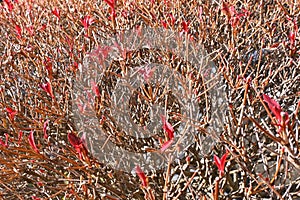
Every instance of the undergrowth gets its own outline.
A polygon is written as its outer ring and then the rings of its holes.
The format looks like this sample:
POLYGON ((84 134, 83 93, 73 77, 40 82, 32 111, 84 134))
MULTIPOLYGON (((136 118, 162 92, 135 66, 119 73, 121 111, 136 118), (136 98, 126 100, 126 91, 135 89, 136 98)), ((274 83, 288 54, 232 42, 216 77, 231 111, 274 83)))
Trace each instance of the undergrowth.
MULTIPOLYGON (((42 1, 6 0, 0 4, 0 178, 0 197, 6 199, 204 199, 300 199, 300 182, 299 109, 300 105, 299 14, 299 1, 260 1, 236 0, 228 2, 215 1, 165 0, 154 1, 130 0, 42 1), (210 108, 217 99, 205 99, 211 88, 204 87, 205 81, 194 82, 194 87, 202 90, 200 102, 205 101, 202 106, 205 111, 204 118, 199 120, 199 132, 193 136, 194 141, 182 150, 183 156, 167 163, 164 168, 150 171, 143 171, 144 166, 136 166, 133 173, 115 169, 93 154, 89 148, 95 138, 89 137, 77 130, 73 112, 74 102, 73 86, 78 78, 81 69, 85 67, 84 60, 87 55, 99 48, 104 40, 127 30, 136 30, 137 35, 140 27, 148 27, 174 31, 192 43, 202 46, 216 68, 215 74, 220 78, 213 83, 225 93, 222 103, 224 113, 214 113, 210 108), (220 116, 222 127, 213 133, 207 129, 220 116), (213 144, 203 153, 203 141, 208 137, 213 144)), ((160 143, 165 149, 169 149, 177 129, 176 119, 167 121, 162 117, 164 131, 169 134, 160 143)), ((105 104, 101 95, 106 88, 98 82, 91 87, 96 100, 95 109, 100 112, 105 104)), ((105 123, 105 115, 98 115, 100 125, 107 130, 113 126, 105 123)), ((114 140, 121 148, 126 146, 124 136, 122 141, 114 140)), ((109 74, 115 72, 112 65, 105 72, 109 74)), ((103 49, 98 52, 100 61, 104 54, 103 49)), ((105 101, 111 96, 109 90, 105 95, 105 101)), ((141 113, 137 113, 134 119, 139 120, 141 113)), ((113 78, 103 84, 114 83, 113 78)), ((152 73, 147 72, 145 78, 152 73)))

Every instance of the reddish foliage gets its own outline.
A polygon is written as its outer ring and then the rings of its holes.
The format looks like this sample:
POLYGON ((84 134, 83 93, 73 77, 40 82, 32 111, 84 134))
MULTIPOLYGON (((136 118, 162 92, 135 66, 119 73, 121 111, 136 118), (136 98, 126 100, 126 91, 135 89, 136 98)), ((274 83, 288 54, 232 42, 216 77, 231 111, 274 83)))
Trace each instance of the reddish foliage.
POLYGON ((68 139, 70 143, 73 147, 80 147, 82 144, 82 142, 79 137, 72 132, 68 133, 68 139))
POLYGON ((28 139, 29 143, 33 150, 37 153, 39 153, 39 151, 35 143, 33 132, 34 131, 31 131, 28 137, 28 139))
POLYGON ((21 131, 19 131, 18 142, 19 145, 21 141, 22 140, 23 132, 21 131))
POLYGON ((116 16, 115 7, 115 0, 104 0, 109 6, 111 9, 111 17, 112 21, 116 16))
POLYGON ((161 118, 163 123, 163 127, 164 131, 166 131, 168 135, 168 139, 171 140, 174 138, 174 130, 172 126, 168 121, 167 123, 165 116, 162 115, 161 118))
POLYGON ((266 103, 267 103, 269 108, 271 111, 275 116, 277 123, 276 125, 279 126, 279 132, 282 132, 282 128, 285 128, 287 124, 289 121, 289 117, 287 112, 283 112, 281 107, 278 102, 277 102, 273 99, 268 96, 269 95, 263 94, 263 98, 266 103))
POLYGON ((87 30, 90 25, 93 24, 94 20, 91 16, 88 15, 86 16, 82 19, 81 20, 81 21, 83 25, 85 30, 87 30))
POLYGON ((290 48, 293 49, 295 48, 295 44, 296 38, 298 31, 298 27, 296 19, 292 20, 292 19, 288 17, 288 20, 291 21, 292 21, 293 25, 293 30, 289 32, 288 39, 289 37, 290 43, 290 48))
POLYGON ((9 117, 11 121, 14 121, 14 118, 17 113, 18 112, 9 107, 6 107, 6 111, 8 112, 9 117))
POLYGON ((72 69, 72 71, 76 72, 78 70, 79 66, 77 62, 75 61, 71 67, 72 69))
POLYGON ((290 32, 288 38, 289 36, 290 43, 292 47, 295 45, 296 33, 295 31, 292 31, 290 32))
POLYGON ((30 26, 27 26, 26 29, 30 36, 33 36, 35 33, 34 28, 31 24, 30 26))
POLYGON ((82 139, 81 139, 76 135, 72 132, 69 132, 68 135, 68 139, 70 143, 79 155, 79 159, 82 159, 83 154, 83 150, 84 148, 82 139))
POLYGON ((7 148, 8 146, 8 142, 9 136, 6 132, 4 135, 5 135, 5 142, 3 142, 0 138, 0 144, 5 147, 7 148))
POLYGON ((171 21, 171 25, 174 26, 176 20, 175 19, 175 18, 172 13, 169 14, 171 21))
POLYGON ((41 182, 37 182, 38 187, 39 186, 43 186, 44 184, 41 182))
POLYGON ((250 15, 250 12, 248 10, 244 9, 243 8, 241 13, 237 12, 234 6, 229 6, 227 3, 223 2, 222 5, 221 11, 222 9, 222 11, 226 16, 229 23, 232 27, 236 27, 239 23, 241 17, 246 17, 250 15))
POLYGON ((53 95, 52 87, 50 82, 48 82, 44 84, 40 84, 40 86, 50 97, 51 95, 52 100, 54 97, 54 93, 53 95))
POLYGON ((56 8, 55 7, 52 11, 53 16, 54 14, 59 20, 60 18, 60 11, 56 8))
POLYGON ((108 46, 101 46, 99 45, 95 50, 91 51, 91 53, 89 55, 97 59, 97 61, 101 62, 100 63, 101 66, 105 60, 108 56, 112 48, 108 46))
POLYGON ((20 39, 22 36, 22 30, 20 26, 16 25, 15 26, 15 30, 17 34, 17 37, 20 39))
POLYGON ((104 0, 113 10, 115 6, 115 0, 104 0))
POLYGON ((44 139, 48 139, 47 129, 49 121, 50 120, 46 120, 43 125, 43 127, 44 139))
POLYGON ((167 123, 165 116, 162 115, 161 117, 163 124, 163 129, 168 135, 168 139, 163 143, 161 148, 161 152, 165 151, 166 149, 170 147, 170 146, 173 142, 174 136, 174 130, 172 126, 168 121, 167 123))
POLYGON ((161 23, 164 28, 167 29, 167 23, 163 20, 161 20, 161 23))
POLYGON ((91 81, 91 84, 92 90, 97 97, 100 97, 100 93, 97 83, 96 83, 93 81, 91 81))
MULTIPOLYGON (((282 116, 283 112, 281 107, 278 102, 268 96, 269 95, 263 94, 263 98, 264 100, 268 105, 268 106, 273 114, 275 115, 277 122, 281 124, 282 122, 282 116)), ((286 123, 288 122, 288 113, 286 112, 284 112, 284 114, 286 118, 285 124, 286 123)))
POLYGON ((84 113, 86 109, 86 104, 84 104, 78 101, 77 104, 78 110, 79 108, 80 113, 84 113))
POLYGON ((281 116, 280 114, 282 110, 280 105, 273 99, 268 96, 269 95, 263 94, 263 98, 264 100, 268 105, 268 106, 272 112, 275 116, 277 120, 281 120, 281 116))
POLYGON ((225 2, 222 3, 222 8, 221 9, 222 11, 226 16, 228 20, 229 22, 231 18, 234 14, 232 8, 232 6, 230 6, 225 2))
POLYGON ((46 69, 48 73, 49 77, 52 77, 52 63, 50 58, 48 57, 46 57, 46 59, 43 63, 46 68, 46 69))
POLYGON ((146 188, 146 186, 147 188, 149 184, 148 182, 148 178, 145 174, 140 167, 140 166, 137 165, 136 168, 136 172, 140 179, 142 183, 142 186, 146 188))
POLYGON ((13 10, 14 6, 12 2, 10 1, 12 0, 4 0, 4 1, 7 5, 9 13, 10 12, 13 10))
POLYGON ((42 24, 42 26, 41 26, 36 30, 41 31, 42 31, 46 29, 47 28, 47 24, 42 24))
POLYGON ((153 74, 155 70, 155 68, 150 68, 147 66, 142 69, 139 69, 138 72, 141 73, 145 81, 148 82, 153 75, 153 74))
POLYGON ((221 160, 218 156, 214 155, 214 161, 219 171, 219 174, 221 178, 224 174, 224 170, 226 162, 226 158, 228 154, 227 150, 226 152, 221 158, 221 160))
POLYGON ((160 151, 163 152, 170 147, 173 142, 173 139, 169 140, 168 140, 162 144, 160 151))
POLYGON ((189 22, 183 21, 182 20, 181 26, 182 24, 182 28, 185 33, 188 33, 189 30, 188 25, 189 27, 189 22))

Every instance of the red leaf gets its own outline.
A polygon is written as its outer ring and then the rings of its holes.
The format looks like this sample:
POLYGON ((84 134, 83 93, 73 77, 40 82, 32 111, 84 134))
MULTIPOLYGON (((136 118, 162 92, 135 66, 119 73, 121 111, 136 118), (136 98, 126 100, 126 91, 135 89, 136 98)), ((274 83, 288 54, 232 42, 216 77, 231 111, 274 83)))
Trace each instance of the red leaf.
POLYGON ((243 15, 243 16, 247 17, 250 16, 251 12, 250 11, 246 9, 242 9, 243 15))
POLYGON ((235 16, 234 17, 233 16, 229 22, 232 27, 236 27, 239 23, 239 18, 235 16))
POLYGON ((116 16, 115 7, 115 0, 104 0, 109 6, 111 9, 110 14, 111 12, 111 17, 112 21, 116 16))
POLYGON ((94 94, 98 97, 100 97, 100 92, 97 84, 93 81, 91 81, 92 91, 93 89, 94 94))
POLYGON ((283 112, 281 106, 273 99, 268 96, 269 95, 263 94, 263 98, 266 103, 267 103, 269 108, 274 115, 275 115, 277 122, 278 123, 274 125, 280 126, 279 127, 279 132, 282 132, 282 128, 285 129, 287 122, 288 124, 289 118, 288 114, 287 112, 283 112))
POLYGON ((268 106, 272 112, 275 116, 278 122, 282 121, 281 120, 281 114, 280 114, 282 111, 282 109, 280 105, 273 99, 268 96, 269 95, 263 94, 263 98, 264 100, 268 105, 268 106))
POLYGON ((221 158, 221 160, 219 157, 215 155, 214 156, 214 161, 219 171, 221 177, 222 176, 224 175, 224 170, 226 162, 226 158, 228 154, 227 150, 226 152, 221 158))
POLYGON ((68 139, 70 143, 74 148, 78 147, 82 145, 82 142, 80 138, 72 132, 69 132, 68 135, 68 139))
POLYGON ((113 10, 115 6, 115 0, 104 0, 113 10))
POLYGON ((173 142, 173 139, 169 140, 163 143, 163 145, 161 147, 160 151, 163 152, 170 147, 173 142))
POLYGON ((8 147, 8 141, 9 135, 6 133, 4 134, 6 139, 5 138, 5 142, 3 142, 0 138, 0 144, 6 148, 8 147))
POLYGON ((294 28, 295 33, 298 33, 298 29, 297 20, 295 19, 293 20, 294 28))
POLYGON ((56 8, 55 7, 52 11, 53 16, 54 14, 59 20, 60 18, 60 11, 56 8))
POLYGON ((163 20, 161 20, 162 27, 163 26, 166 30, 167 26, 167 23, 163 20))
POLYGON ((75 74, 77 70, 78 70, 79 66, 77 62, 75 60, 73 64, 73 65, 70 66, 70 70, 74 72, 75 74))
POLYGON ((228 22, 230 20, 233 14, 232 12, 232 8, 230 7, 229 6, 227 3, 223 2, 222 5, 222 9, 221 7, 222 12, 226 15, 228 22))
POLYGON ((139 166, 137 164, 136 168, 136 172, 140 179, 142 183, 143 188, 144 187, 148 187, 148 178, 139 166))
POLYGON ((86 109, 86 104, 83 104, 79 102, 77 102, 77 106, 80 112, 80 113, 84 113, 86 109))
POLYGON ((43 182, 37 182, 38 187, 39 186, 43 186, 44 185, 43 182))
POLYGON ((23 132, 21 131, 19 131, 18 142, 19 145, 21 141, 22 140, 23 132))
POLYGON ((69 132, 68 135, 68 139, 70 143, 79 155, 79 159, 82 159, 83 151, 82 152, 83 144, 83 143, 81 139, 76 135, 72 132, 69 132))
POLYGON ((87 30, 89 26, 93 23, 94 23, 94 19, 88 15, 86 16, 82 19, 81 20, 82 23, 85 29, 86 30, 87 30))
POLYGON ((174 25, 176 20, 175 19, 175 18, 172 13, 169 14, 171 21, 171 25, 173 26, 174 25))
POLYGON ((34 28, 31 24, 31 26, 27 26, 26 29, 32 37, 34 34, 34 28))
POLYGON ((107 46, 101 46, 99 45, 96 49, 92 51, 89 55, 98 59, 101 65, 102 65, 102 64, 108 56, 111 50, 111 47, 107 46))
POLYGON ((50 79, 52 79, 52 74, 53 72, 52 67, 52 63, 50 58, 48 57, 46 57, 46 59, 43 63, 48 73, 50 79))
POLYGON ((293 20, 293 22, 291 18, 288 18, 289 21, 292 21, 294 26, 293 27, 293 31, 290 31, 290 32, 288 36, 288 37, 290 41, 291 48, 294 48, 295 46, 296 36, 298 32, 298 27, 296 19, 293 20))
POLYGON ((50 97, 51 95, 52 100, 54 97, 51 84, 52 83, 48 82, 44 84, 41 84, 40 86, 50 97))
POLYGON ((48 139, 47 129, 49 121, 50 120, 46 120, 43 125, 43 127, 44 139, 48 139))
POLYGON ((189 23, 185 22, 187 21, 182 21, 182 23, 181 24, 184 32, 187 33, 189 30, 188 25, 189 27, 189 23))
POLYGON ((6 107, 6 111, 8 112, 9 117, 11 121, 14 121, 14 118, 17 113, 18 112, 9 107, 6 107))
POLYGON ((28 140, 30 145, 36 153, 39 153, 39 151, 35 143, 33 132, 32 130, 29 135, 28 140))
POLYGON ((139 69, 138 72, 141 73, 145 81, 148 82, 153 75, 154 72, 156 68, 154 67, 155 68, 150 68, 147 66, 145 67, 143 68, 145 69, 139 69))
POLYGON ((41 25, 43 26, 39 27, 38 31, 42 31, 46 29, 47 25, 48 24, 43 24, 41 25))
POLYGON ((234 6, 230 6, 229 8, 230 16, 229 23, 230 23, 232 27, 236 27, 239 23, 241 17, 245 15, 243 13, 239 13, 235 10, 234 6))
POLYGON ((250 12, 248 10, 244 9, 243 8, 241 13, 238 13, 235 9, 235 7, 228 4, 224 2, 222 4, 222 9, 221 7, 222 12, 226 15, 228 21, 231 26, 234 27, 238 25, 241 17, 246 17, 250 15, 250 12))
POLYGON ((291 46, 293 47, 295 43, 296 35, 297 34, 293 31, 291 31, 288 36, 290 41, 291 46))
POLYGON ((11 12, 12 11, 14 7, 11 1, 9 0, 5 0, 3 1, 7 4, 9 12, 11 12))
POLYGON ((3 142, 1 138, 0 139, 0 145, 4 146, 5 148, 6 146, 4 142, 3 142))
POLYGON ((168 139, 171 140, 174 138, 174 130, 172 126, 168 121, 167 123, 165 116, 161 115, 161 118, 163 123, 163 127, 164 131, 166 131, 168 135, 168 139))
POLYGON ((17 37, 20 39, 22 36, 22 30, 20 26, 16 25, 15 26, 15 30, 17 34, 17 37))

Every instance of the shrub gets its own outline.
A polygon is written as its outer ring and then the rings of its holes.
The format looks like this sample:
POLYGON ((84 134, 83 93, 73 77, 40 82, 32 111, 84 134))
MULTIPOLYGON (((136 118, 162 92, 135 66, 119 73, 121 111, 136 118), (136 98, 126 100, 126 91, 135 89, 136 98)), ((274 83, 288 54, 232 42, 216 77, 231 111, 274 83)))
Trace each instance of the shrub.
MULTIPOLYGON (((0 4, 0 78, 0 177, 0 196, 4 199, 201 199, 295 199, 299 198, 300 181, 299 174, 300 167, 299 154, 299 90, 300 86, 299 47, 299 3, 295 1, 270 2, 260 1, 233 1, 229 3, 218 1, 163 0, 165 1, 114 0, 96 1, 14 1, 6 0, 0 4), (100 47, 104 40, 126 30, 137 30, 136 35, 140 27, 158 27, 171 30, 195 44, 203 45, 212 63, 216 66, 217 79, 209 80, 204 79, 204 74, 194 82, 193 89, 202 90, 197 92, 204 112, 201 119, 194 119, 200 124, 191 144, 178 150, 182 155, 174 160, 168 159, 165 168, 142 171, 146 166, 133 167, 134 173, 114 169, 104 160, 99 160, 90 148, 99 139, 94 132, 93 137, 77 129, 74 113, 74 99, 80 98, 73 93, 75 84, 83 67, 86 55, 100 47), (210 81, 225 94, 219 106, 219 100, 210 98, 213 89, 206 87, 210 81), (209 128, 216 120, 221 126, 217 129, 209 128), (213 107, 223 108, 223 113, 214 112, 213 107)), ((98 112, 99 124, 106 130, 115 126, 107 123, 103 108, 111 96, 111 89, 116 80, 108 76, 107 82, 94 82, 92 88, 95 105, 91 105, 98 112)), ((162 132, 158 133, 156 140, 161 142, 163 150, 174 147, 174 133, 179 134, 177 121, 183 121, 186 116, 182 116, 178 119, 174 116, 168 121, 163 117, 162 132)), ((124 148, 132 148, 125 136, 114 135, 107 138, 124 148)), ((147 102, 140 100, 132 109, 141 109, 132 118, 145 126, 148 123, 145 116, 139 116, 146 111, 136 105, 147 102)), ((122 64, 120 60, 105 70, 106 74, 125 73, 124 69, 117 71, 113 67, 118 67, 122 64)), ((151 90, 151 85, 142 91, 138 91, 132 102, 151 90)), ((98 63, 105 57, 105 49, 98 49, 98 63)), ((126 62, 139 53, 124 52, 126 62)), ((142 73, 146 80, 152 72, 145 69, 142 73)), ((168 52, 158 53, 156 55, 168 57, 168 52)), ((182 67, 180 73, 187 75, 187 69, 182 67)), ((178 66, 188 66, 187 62, 179 62, 178 66)), ((146 57, 138 62, 150 62, 146 57)), ((181 99, 188 99, 188 96, 181 95, 181 99)), ((144 51, 146 56, 154 52, 144 51)), ((85 105, 78 103, 83 111, 85 105)), ((91 132, 95 131, 89 123, 91 132)), ((176 105, 175 99, 170 106, 176 105)))

